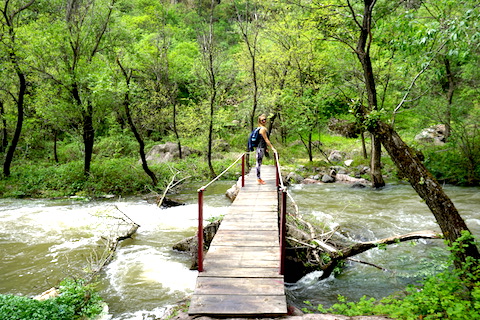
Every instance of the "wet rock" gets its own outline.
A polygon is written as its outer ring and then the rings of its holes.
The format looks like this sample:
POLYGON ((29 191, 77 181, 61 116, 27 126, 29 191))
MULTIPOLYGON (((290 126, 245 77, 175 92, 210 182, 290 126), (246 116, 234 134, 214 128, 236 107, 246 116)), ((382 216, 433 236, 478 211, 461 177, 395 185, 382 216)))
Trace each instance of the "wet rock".
POLYGON ((332 183, 336 181, 334 176, 333 178, 331 175, 326 174, 322 176, 322 182, 327 183, 332 183))
POLYGON ((241 188, 241 176, 234 185, 226 191, 225 195, 233 202, 238 194, 241 188))
POLYGON ((307 178, 303 180, 302 179, 301 184, 316 184, 321 183, 318 179, 308 178, 307 178))
MULTIPOLYGON (((172 248, 175 250, 183 252, 188 252, 192 256, 193 260, 192 265, 190 268, 192 271, 198 267, 198 236, 193 236, 184 239, 174 244, 172 248)), ((209 224, 203 228, 203 232, 204 248, 208 248, 216 233, 221 224, 221 220, 217 220, 209 224)))
POLYGON ((54 287, 53 287, 38 295, 32 298, 35 300, 42 301, 59 296, 59 291, 54 287))
POLYGON ((367 187, 368 186, 364 184, 359 182, 355 182, 351 187, 352 188, 358 189, 362 189, 367 187))
POLYGON ((360 178, 352 177, 348 175, 339 173, 339 174, 336 175, 336 181, 338 182, 357 183, 368 184, 369 182, 368 180, 360 178))
POLYGON ((300 175, 294 172, 290 172, 285 178, 285 181, 290 184, 297 184, 304 180, 304 178, 300 175))

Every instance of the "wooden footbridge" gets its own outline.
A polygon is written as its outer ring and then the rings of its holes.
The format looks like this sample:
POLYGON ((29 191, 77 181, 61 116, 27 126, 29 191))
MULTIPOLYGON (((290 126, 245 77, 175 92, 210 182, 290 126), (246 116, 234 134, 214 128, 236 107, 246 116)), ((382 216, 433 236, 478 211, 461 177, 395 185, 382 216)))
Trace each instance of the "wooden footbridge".
POLYGON ((249 175, 245 176, 244 184, 235 200, 228 209, 204 259, 199 262, 199 273, 189 309, 189 315, 236 316, 279 316, 287 314, 287 308, 284 284, 281 243, 285 241, 281 237, 282 222, 279 222, 278 177, 276 166, 263 166, 262 167, 262 178, 266 181, 265 185, 258 184, 253 168, 249 175))

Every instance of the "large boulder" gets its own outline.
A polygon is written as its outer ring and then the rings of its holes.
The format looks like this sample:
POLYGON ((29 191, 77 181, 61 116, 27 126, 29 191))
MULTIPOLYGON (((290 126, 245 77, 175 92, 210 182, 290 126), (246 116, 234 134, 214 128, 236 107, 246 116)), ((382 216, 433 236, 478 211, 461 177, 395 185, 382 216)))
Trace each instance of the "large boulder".
POLYGON ((348 121, 343 119, 331 118, 328 123, 328 128, 331 132, 342 135, 343 136, 349 138, 357 138, 361 133, 361 128, 356 122, 348 121))
POLYGON ((345 153, 338 150, 332 150, 330 153, 329 157, 328 155, 328 160, 331 162, 335 162, 337 163, 343 161, 345 154, 345 153))
POLYGON ((423 129, 420 133, 415 136, 415 140, 422 143, 429 143, 437 145, 443 145, 445 142, 445 134, 446 130, 445 125, 441 124, 427 128, 423 129))
POLYGON ((213 147, 215 151, 222 152, 229 152, 231 148, 229 144, 225 140, 219 139, 213 141, 213 147))
POLYGON ((225 195, 233 202, 236 198, 241 188, 242 182, 242 177, 240 177, 234 185, 226 191, 225 195))
MULTIPOLYGON (((152 163, 160 163, 167 162, 171 161, 175 159, 179 159, 179 152, 178 143, 168 142, 166 143, 153 146, 151 150, 147 153, 146 158, 147 162, 152 163)), ((182 157, 187 157, 193 154, 200 154, 200 152, 196 150, 191 149, 188 147, 182 145, 182 157)))
POLYGON ((304 178, 299 174, 294 172, 290 172, 285 178, 285 183, 290 184, 299 184, 304 178))

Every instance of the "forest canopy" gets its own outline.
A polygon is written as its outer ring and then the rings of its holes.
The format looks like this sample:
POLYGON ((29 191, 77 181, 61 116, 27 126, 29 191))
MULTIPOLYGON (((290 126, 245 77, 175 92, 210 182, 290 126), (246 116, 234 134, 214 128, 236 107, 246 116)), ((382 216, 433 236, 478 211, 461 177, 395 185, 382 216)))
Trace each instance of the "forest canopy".
MULTIPOLYGON (((279 151, 286 150, 299 141, 303 148, 302 157, 313 161, 321 135, 329 132, 328 124, 334 119, 358 125, 353 135, 368 138, 368 119, 380 119, 390 125, 417 150, 423 152, 424 163, 438 180, 476 186, 480 180, 479 79, 480 7, 476 1, 419 0, 373 1, 371 33, 368 47, 376 88, 376 108, 363 123, 359 123, 354 111, 360 106, 368 106, 369 94, 365 89, 364 71, 356 55, 356 29, 362 19, 363 1, 330 0, 320 1, 199 0, 195 1, 121 0, 1 0, 0 5, 0 150, 3 155, 3 176, 4 180, 28 165, 41 164, 36 170, 65 165, 79 173, 70 184, 87 181, 101 164, 127 157, 134 166, 151 145, 169 141, 199 149, 208 160, 210 174, 215 174, 215 141, 224 140, 237 152, 245 151, 246 137, 261 112, 269 115, 274 138, 281 146, 279 151), (422 145, 413 139, 422 129, 440 124, 446 127, 441 145, 422 145)), ((143 167, 154 185, 163 174, 150 169, 144 160, 143 167)))

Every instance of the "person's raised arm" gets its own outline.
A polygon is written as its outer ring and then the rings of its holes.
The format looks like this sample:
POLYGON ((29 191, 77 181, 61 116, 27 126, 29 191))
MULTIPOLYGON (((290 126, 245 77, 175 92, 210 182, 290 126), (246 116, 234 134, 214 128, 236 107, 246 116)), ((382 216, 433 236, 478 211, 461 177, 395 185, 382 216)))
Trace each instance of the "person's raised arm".
POLYGON ((271 143, 268 137, 267 133, 267 129, 264 127, 263 126, 260 130, 260 133, 264 139, 266 143, 271 149, 275 154, 276 152, 276 150, 271 143))

